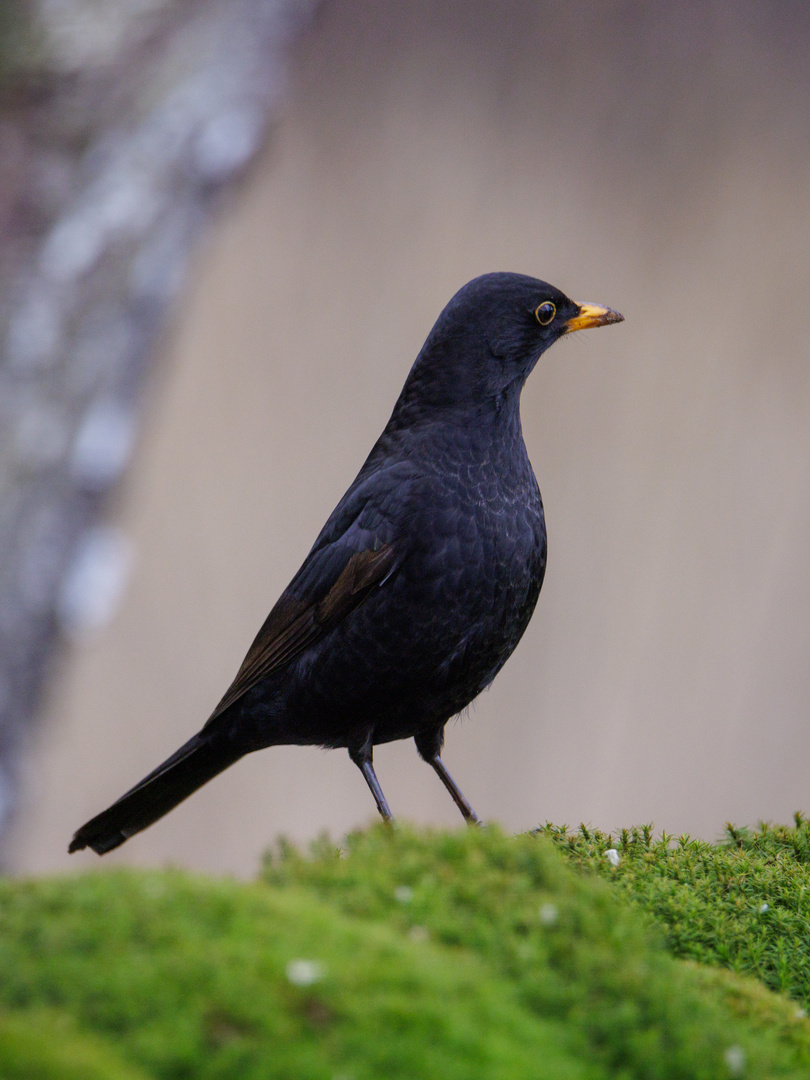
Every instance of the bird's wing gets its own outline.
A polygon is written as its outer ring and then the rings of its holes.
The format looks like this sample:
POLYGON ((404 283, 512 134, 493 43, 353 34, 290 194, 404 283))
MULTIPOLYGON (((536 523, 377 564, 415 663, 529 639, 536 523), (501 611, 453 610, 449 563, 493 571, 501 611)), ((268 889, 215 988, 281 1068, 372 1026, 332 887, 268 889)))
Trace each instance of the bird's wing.
POLYGON ((350 490, 331 517, 299 571, 273 608, 250 648, 234 680, 209 720, 213 720, 270 673, 288 663, 325 634, 362 602, 374 587, 382 584, 396 569, 404 553, 404 546, 393 538, 390 517, 385 513, 387 499, 380 500, 378 490, 371 499, 368 484, 350 490))

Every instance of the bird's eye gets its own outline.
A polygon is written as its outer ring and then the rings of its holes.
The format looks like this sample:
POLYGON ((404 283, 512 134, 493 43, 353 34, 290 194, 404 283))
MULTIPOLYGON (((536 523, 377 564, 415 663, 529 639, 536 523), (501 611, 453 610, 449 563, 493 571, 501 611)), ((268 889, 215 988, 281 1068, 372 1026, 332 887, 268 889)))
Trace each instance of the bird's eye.
POLYGON ((541 325, 545 326, 551 323, 556 314, 556 308, 554 304, 550 302, 544 302, 537 307, 534 313, 537 320, 541 325))

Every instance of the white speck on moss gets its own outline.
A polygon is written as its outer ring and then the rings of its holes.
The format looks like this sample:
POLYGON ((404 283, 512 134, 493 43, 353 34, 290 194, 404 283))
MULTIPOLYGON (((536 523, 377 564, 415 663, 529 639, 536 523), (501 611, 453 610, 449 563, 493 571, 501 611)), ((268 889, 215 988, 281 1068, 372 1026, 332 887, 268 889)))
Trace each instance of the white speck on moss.
POLYGON ((729 1071, 732 1076, 738 1076, 742 1075, 745 1068, 745 1054, 743 1049, 738 1045, 732 1045, 725 1050, 724 1055, 724 1061, 729 1071))
POLYGON ((758 909, 758 914, 762 914, 766 913, 769 909, 769 903, 762 903, 758 909))
POLYGON ((406 904, 411 902, 413 898, 413 889, 407 885, 400 885, 395 889, 394 896, 399 903, 406 904))
POLYGON ((544 925, 549 926, 553 925, 557 922, 558 916, 558 910, 556 905, 552 903, 545 903, 540 906, 538 914, 540 922, 544 925))
POLYGON ((297 959, 289 962, 286 967, 286 976, 291 985, 306 987, 314 984, 322 979, 324 975, 324 969, 318 962, 306 959, 297 959))
POLYGON ((614 848, 612 848, 605 851, 605 857, 611 865, 615 867, 619 865, 621 860, 618 850, 614 848))

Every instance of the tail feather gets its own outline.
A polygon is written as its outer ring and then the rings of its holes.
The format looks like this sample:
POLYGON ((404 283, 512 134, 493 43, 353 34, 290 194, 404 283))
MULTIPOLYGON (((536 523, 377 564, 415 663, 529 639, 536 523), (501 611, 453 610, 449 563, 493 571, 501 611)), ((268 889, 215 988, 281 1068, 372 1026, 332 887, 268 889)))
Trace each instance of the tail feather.
POLYGON ((204 732, 195 736, 108 808, 77 830, 68 848, 71 853, 89 846, 100 855, 118 847, 130 837, 158 820, 203 785, 243 756, 244 751, 235 748, 228 738, 220 734, 204 732))

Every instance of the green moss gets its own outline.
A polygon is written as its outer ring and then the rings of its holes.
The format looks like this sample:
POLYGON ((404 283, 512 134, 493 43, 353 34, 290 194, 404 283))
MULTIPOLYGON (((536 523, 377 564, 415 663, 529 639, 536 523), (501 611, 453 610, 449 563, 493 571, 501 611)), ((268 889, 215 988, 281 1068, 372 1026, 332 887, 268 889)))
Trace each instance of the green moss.
POLYGON ((349 837, 341 859, 325 842, 308 858, 283 845, 265 869, 266 879, 278 885, 300 884, 358 919, 383 919, 406 935, 412 926, 426 926, 433 940, 448 948, 475 951, 498 977, 506 978, 536 1015, 563 1017, 583 1056, 607 1066, 610 1075, 664 1078, 727 1076, 727 1053, 740 1049, 757 1076, 807 1075, 810 1068, 810 1027, 787 1002, 776 1007, 785 1025, 758 1024, 759 990, 738 979, 730 986, 707 983, 700 971, 674 960, 650 938, 643 922, 602 882, 568 872, 545 839, 531 836, 506 837, 493 828, 432 835, 399 828, 394 834, 377 829, 349 837), (409 903, 397 903, 395 897, 403 886, 411 890, 409 903))
POLYGON ((341 852, 324 840, 307 855, 282 844, 255 885, 172 873, 106 871, 53 879, 0 883, 0 1077, 69 1080, 72 1076, 167 1080, 391 1078, 600 1080, 608 1078, 801 1077, 810 1075, 810 1023, 796 1017, 796 1005, 739 976, 674 959, 651 937, 645 919, 607 883, 573 871, 545 838, 507 837, 494 828, 435 833, 381 827, 349 837, 341 852), (57 1046, 65 1066, 50 1061, 57 1046))
POLYGON ((654 838, 651 826, 622 832, 615 837, 581 827, 576 835, 551 825, 545 830, 576 866, 596 871, 636 901, 665 932, 667 945, 674 954, 757 977, 769 988, 788 994, 805 1008, 810 1008, 810 824, 798 813, 793 827, 762 824, 755 831, 727 826, 725 840, 717 846, 685 836, 654 838), (612 867, 603 852, 615 847, 620 855, 620 865, 612 867))
POLYGON ((150 1080, 146 1073, 123 1061, 113 1048, 97 1037, 77 1033, 69 1016, 38 1011, 33 1013, 0 1013, 0 1076, 5 1080, 150 1080))
POLYGON ((457 955, 405 939, 383 925, 348 919, 298 888, 279 889, 200 879, 177 873, 150 874, 119 872, 45 881, 8 882, 0 886, 0 997, 7 1006, 26 1007, 41 1003, 70 1012, 81 1025, 113 1041, 123 1054, 161 1078, 241 1078, 426 1077, 534 1077, 541 1059, 547 1076, 570 1079, 600 1076, 571 1052, 563 1025, 527 1013, 506 981, 492 979, 475 955, 457 955), (303 985, 295 985, 297 960, 316 966, 303 967, 303 985))

